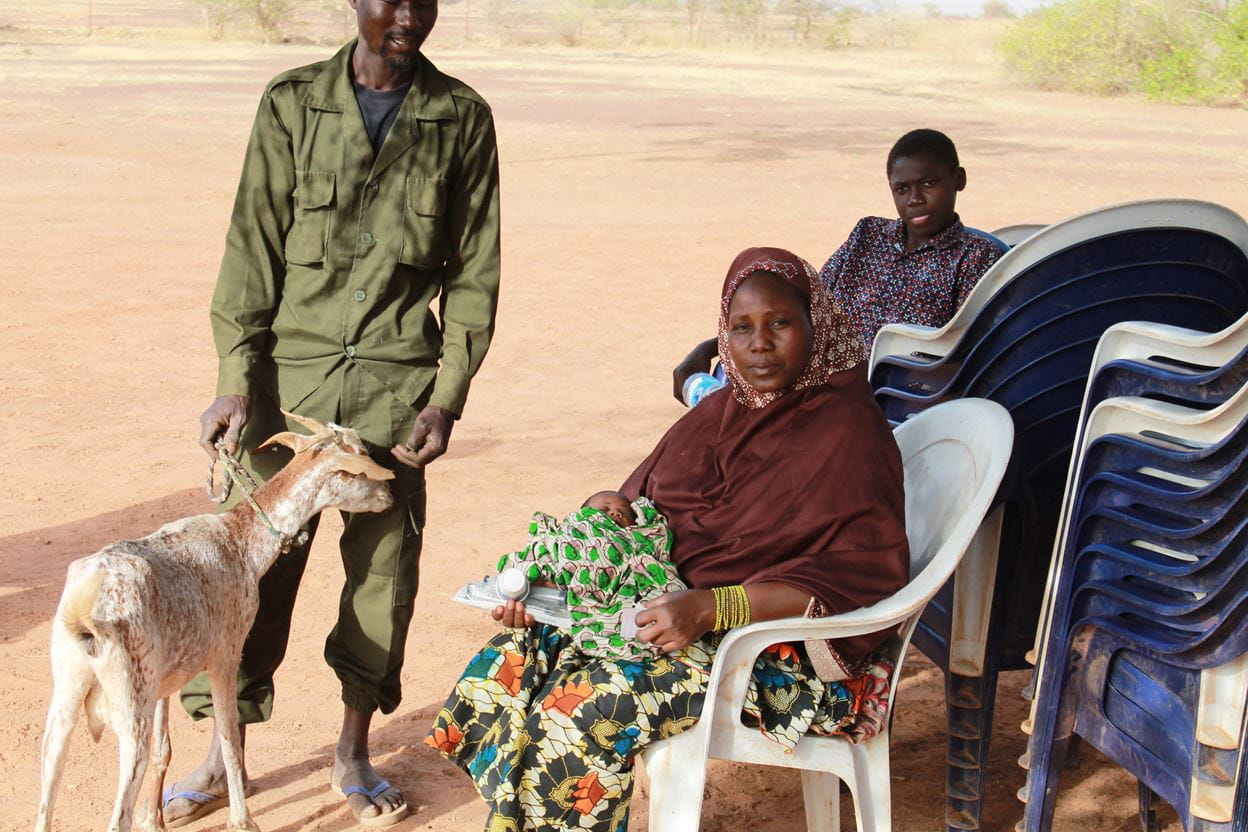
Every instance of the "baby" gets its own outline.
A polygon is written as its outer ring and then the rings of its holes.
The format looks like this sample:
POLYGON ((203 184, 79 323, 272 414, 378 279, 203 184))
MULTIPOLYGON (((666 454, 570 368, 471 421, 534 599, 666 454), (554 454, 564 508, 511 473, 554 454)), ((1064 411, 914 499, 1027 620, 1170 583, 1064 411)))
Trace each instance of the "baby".
POLYGON ((497 564, 499 572, 512 567, 521 569, 530 581, 548 581, 565 590, 572 620, 571 635, 576 648, 590 655, 620 659, 648 658, 660 654, 657 646, 620 635, 622 611, 668 592, 686 589, 670 560, 671 534, 663 517, 648 498, 641 497, 631 502, 619 492, 603 491, 592 495, 581 508, 560 521, 544 513, 535 513, 529 528, 530 541, 524 549, 504 555, 497 564))
POLYGON ((631 527, 636 523, 636 514, 631 504, 625 495, 615 491, 600 491, 591 496, 583 503, 582 508, 593 508, 605 513, 610 517, 622 528, 631 527))

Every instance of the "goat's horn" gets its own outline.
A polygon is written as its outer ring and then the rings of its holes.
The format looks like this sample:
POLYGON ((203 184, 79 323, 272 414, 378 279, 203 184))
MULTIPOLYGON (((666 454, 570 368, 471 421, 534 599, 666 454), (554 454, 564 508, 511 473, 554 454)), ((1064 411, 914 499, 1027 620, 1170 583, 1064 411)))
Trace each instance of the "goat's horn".
POLYGON ((257 452, 279 445, 287 446, 297 454, 317 443, 318 438, 286 431, 277 434, 264 441, 256 448, 257 452))
POLYGON ((332 434, 332 429, 328 426, 314 419, 294 413, 282 409, 281 412, 288 418, 308 429, 315 435, 319 437, 332 434))
POLYGON ((370 479, 381 481, 393 479, 395 475, 393 471, 384 467, 365 455, 350 454, 342 456, 335 461, 333 470, 345 472, 354 475, 363 475, 370 479))

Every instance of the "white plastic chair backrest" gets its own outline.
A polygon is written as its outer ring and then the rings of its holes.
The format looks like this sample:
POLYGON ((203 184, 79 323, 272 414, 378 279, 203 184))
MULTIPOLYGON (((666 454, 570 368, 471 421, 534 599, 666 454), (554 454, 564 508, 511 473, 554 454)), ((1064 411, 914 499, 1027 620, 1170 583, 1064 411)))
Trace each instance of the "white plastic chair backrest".
POLYGON ((1111 434, 1139 435, 1148 432, 1161 437, 1172 437, 1181 446, 1198 447, 1218 442, 1226 437, 1248 417, 1248 386, 1240 388, 1230 399, 1210 410, 1201 410, 1167 402, 1135 397, 1116 397, 1100 402, 1092 411, 1080 450, 1081 456, 1091 442, 1099 437, 1111 434))
POLYGON ((1046 227, 1042 224, 1013 224, 990 231, 993 235, 1012 247, 1017 245, 1032 235, 1046 227))
POLYGON ((912 329, 906 324, 891 324, 881 328, 874 342, 869 365, 872 370, 883 356, 920 351, 934 355, 946 355, 994 294, 1022 272, 1050 256, 1079 243, 1113 234, 1148 228, 1183 228, 1205 231, 1224 237, 1248 254, 1248 222, 1231 210, 1213 203, 1195 200, 1167 199, 1135 202, 1101 208, 1045 227, 1017 245, 999 259, 984 275, 951 320, 939 329, 912 329), (921 349, 910 344, 914 333, 923 331, 921 349))
POLYGON ((930 598, 948 579, 991 504, 1010 457, 1014 433, 1011 417, 1003 407, 986 399, 962 399, 936 405, 908 419, 893 431, 904 463, 906 525, 911 557, 911 582, 888 600, 899 608, 915 600, 930 598))
POLYGON ((1171 359, 1191 364, 1213 367, 1222 367, 1248 348, 1248 313, 1225 329, 1212 333, 1157 323, 1132 321, 1116 324, 1105 330, 1098 342, 1089 373, 1089 378, 1106 365, 1117 360, 1147 362, 1155 358, 1171 359))

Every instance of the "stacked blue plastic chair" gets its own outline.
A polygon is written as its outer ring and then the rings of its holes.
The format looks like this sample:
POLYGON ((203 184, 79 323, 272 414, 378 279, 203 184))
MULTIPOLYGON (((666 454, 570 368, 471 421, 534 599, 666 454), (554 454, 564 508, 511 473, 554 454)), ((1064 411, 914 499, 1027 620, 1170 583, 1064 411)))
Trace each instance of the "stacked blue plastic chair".
MULTIPOLYGON (((883 334, 877 341, 871 376, 879 404, 893 424, 941 401, 970 396, 989 398, 1008 408, 1018 431, 1014 455, 998 496, 1000 528, 990 602, 986 603, 982 658, 969 673, 951 659, 951 635, 957 615, 957 577, 928 607, 913 642, 945 671, 950 738, 947 760, 946 825, 949 830, 979 830, 998 672, 1028 667, 1026 652, 1032 647, 1090 360, 1103 330, 1120 321, 1146 319, 1206 331, 1223 329, 1248 311, 1248 227, 1237 216, 1230 235, 1189 222, 1170 225, 1155 216, 1143 223, 1124 222, 1121 215, 1138 215, 1139 204, 1108 209, 1042 229, 1009 252, 982 281, 990 284, 999 269, 1012 272, 986 300, 972 298, 963 309, 977 308, 956 343, 944 355, 880 355, 883 334), (1059 248, 1048 243, 1049 238, 1069 240, 1059 248)), ((1217 228, 1226 227, 1226 209, 1206 206, 1221 217, 1217 228)))
MULTIPOLYGON (((1241 349, 1220 368, 1119 360, 1099 365, 1088 387, 1080 455, 1068 484, 1065 533, 1054 557, 1054 574, 1027 755, 1026 814, 1020 830, 1040 832, 1051 825, 1059 775, 1070 741, 1081 736, 1140 779, 1140 816, 1146 829, 1155 828, 1154 793, 1175 807, 1186 831, 1227 832, 1248 828, 1248 797, 1244 792, 1244 687, 1248 680, 1248 504, 1248 394, 1248 349, 1241 349), (1114 411, 1130 414, 1149 429, 1114 433, 1113 425, 1130 425, 1130 417, 1115 419, 1114 411), (1221 426, 1215 440, 1201 424, 1221 426)), ((1248 317, 1229 330, 1244 344, 1248 317)))

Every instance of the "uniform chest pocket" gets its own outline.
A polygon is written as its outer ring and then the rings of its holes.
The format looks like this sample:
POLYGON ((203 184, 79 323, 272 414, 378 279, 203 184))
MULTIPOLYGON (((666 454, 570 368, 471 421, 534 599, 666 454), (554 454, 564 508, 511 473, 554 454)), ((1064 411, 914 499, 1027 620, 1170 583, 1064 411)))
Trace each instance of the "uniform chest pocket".
POLYGON ((334 172, 296 171, 296 187, 294 195, 294 222, 285 242, 285 257, 288 264, 311 266, 319 265, 325 261, 335 198, 335 176, 334 172))
POLYGON ((425 269, 441 268, 446 262, 449 245, 446 235, 447 180, 443 178, 408 176, 405 187, 404 230, 399 261, 410 266, 425 269))

